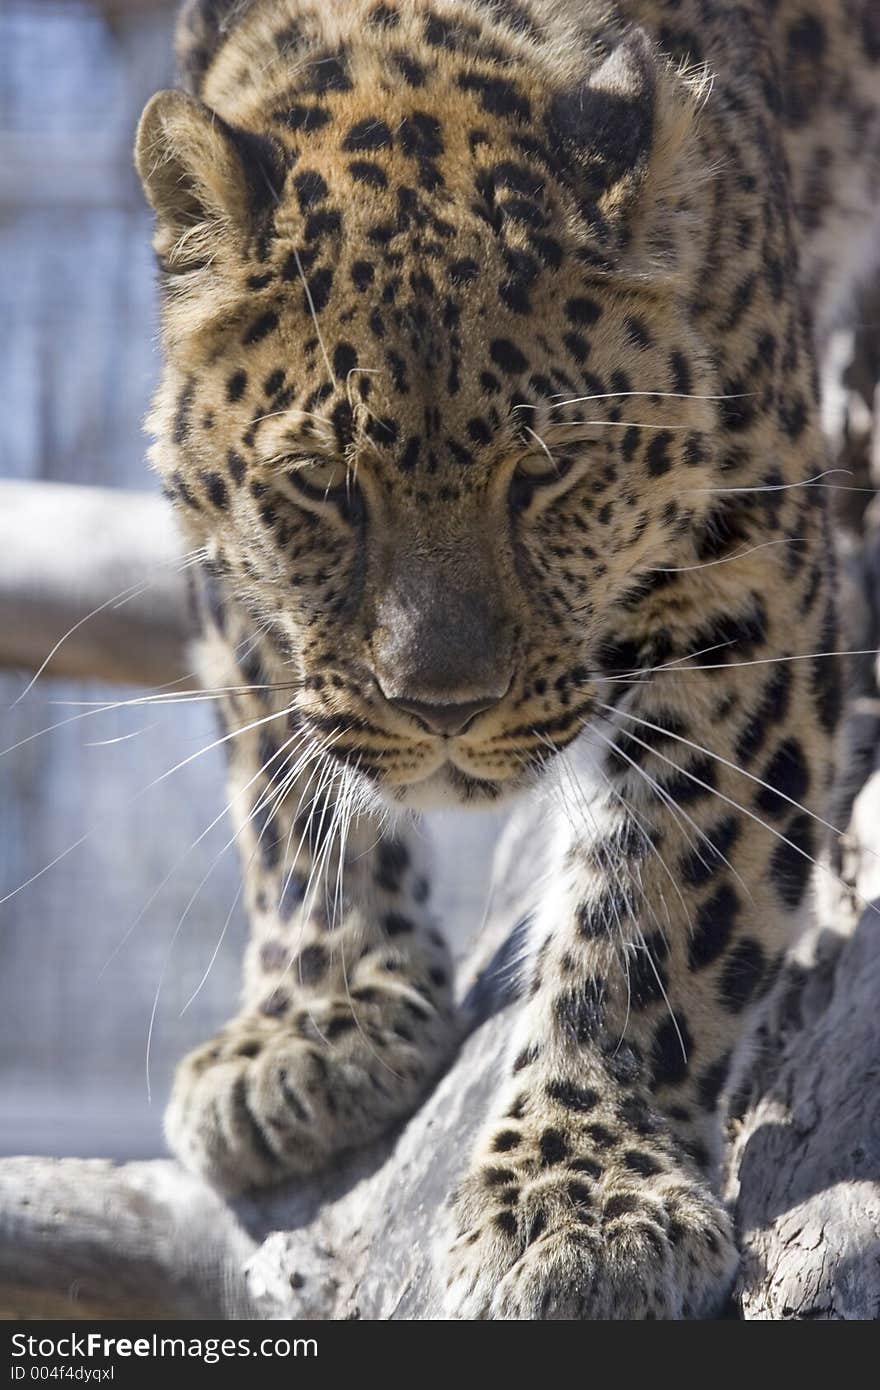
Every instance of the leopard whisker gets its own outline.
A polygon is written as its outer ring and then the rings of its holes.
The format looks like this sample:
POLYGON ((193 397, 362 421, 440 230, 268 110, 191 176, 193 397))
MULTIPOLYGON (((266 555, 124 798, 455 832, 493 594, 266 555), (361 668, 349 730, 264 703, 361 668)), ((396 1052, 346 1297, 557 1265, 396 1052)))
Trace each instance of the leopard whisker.
MULTIPOLYGON (((310 791, 315 774, 322 775, 327 765, 325 757, 328 744, 318 745, 310 737, 310 746, 306 753, 301 755, 291 773, 285 780, 284 795, 302 775, 309 762, 315 763, 305 782, 296 807, 291 816, 291 825, 288 835, 282 862, 281 877, 282 882, 278 900, 279 909, 284 899, 296 867, 309 826, 305 828, 296 853, 290 862, 290 870, 286 868, 290 855, 290 846, 302 803, 310 791)), ((300 937, 296 947, 290 953, 282 974, 288 971, 296 957, 304 928, 304 915, 300 928, 300 937)))
POLYGON ((301 259, 297 247, 293 243, 292 252, 316 334, 332 386, 334 390, 338 389, 338 384, 323 336, 311 291, 303 269, 301 259))
POLYGON ((548 459, 554 471, 558 473, 558 464, 556 460, 545 442, 537 432, 529 427, 524 427, 525 432, 535 439, 548 459))
MULTIPOLYGON (((165 779, 191 762, 219 745, 227 742, 232 738, 274 718, 289 714, 293 710, 293 705, 279 714, 268 716, 215 741, 191 755, 138 791, 126 805, 131 805, 165 779)), ((27 879, 8 892, 0 901, 0 907, 27 888, 92 837, 93 832, 89 830, 79 837, 27 879)), ((89 710, 84 714, 71 717, 77 719, 98 711, 89 710)), ((60 721, 62 726, 71 721, 60 721)))
MULTIPOLYGON (((128 928, 105 961, 97 977, 99 982, 110 965, 125 945, 161 892, 188 857, 230 811, 232 803, 230 799, 219 812, 192 842, 151 893, 128 928)), ((246 791, 263 773, 268 765, 268 761, 257 770, 241 790, 246 791)), ((274 756, 279 756, 288 745, 284 744, 274 756)), ((303 735, 293 735, 290 742, 300 738, 300 742, 303 735)))
POLYGON ((46 703, 63 707, 86 707, 109 712, 121 708, 160 704, 195 703, 219 699, 228 694, 238 695, 257 694, 268 691, 300 689, 300 681, 221 686, 182 692, 140 696, 127 700, 109 702, 86 700, 53 700, 46 703))
MULTIPOLYGON (((655 856, 673 887, 680 902, 684 916, 687 917, 687 909, 681 889, 672 872, 649 833, 645 830, 644 825, 632 804, 613 784, 604 769, 600 765, 599 769, 608 790, 619 802, 637 827, 648 850, 655 856)), ((663 798, 672 811, 674 804, 676 810, 680 811, 671 798, 667 800, 663 798)), ((667 907, 667 927, 672 928, 667 907)))
MULTIPOLYGON (((824 874, 831 877, 837 886, 848 892, 853 892, 847 884, 826 865, 822 863, 793 841, 748 808, 707 783, 692 772, 633 734, 627 734, 630 738, 710 794, 718 798, 760 826, 803 858, 824 874)), ((880 915, 880 906, 865 899, 858 893, 854 893, 855 899, 862 908, 880 915)), ((809 816, 814 815, 805 808, 799 808, 809 816)))
POLYGON ((163 773, 146 787, 143 791, 149 791, 166 780, 176 772, 217 747, 225 745, 235 738, 282 717, 287 717, 295 712, 295 706, 291 704, 283 709, 257 719, 221 737, 194 753, 163 773))
MULTIPOLYGON (((323 881, 325 894, 327 890, 326 873, 336 833, 340 832, 340 842, 337 854, 337 871, 341 870, 343 851, 341 817, 346 814, 347 804, 344 791, 334 798, 330 825, 326 834, 322 833, 326 809, 325 783, 321 784, 315 794, 316 801, 320 796, 322 802, 321 821, 317 832, 321 842, 319 853, 313 863, 304 901, 303 922, 309 910, 307 905, 310 893, 316 893, 319 885, 323 881)), ((344 955, 344 938, 340 944, 342 968, 347 1000, 353 1021, 367 1049, 378 1063, 398 1080, 403 1079, 381 1056, 365 1033, 355 1010, 350 990, 344 955)), ((345 785, 347 769, 343 766, 330 766, 330 786, 338 779, 345 785)), ((320 1036, 320 1030, 309 1009, 309 1016, 320 1036)), ((325 910, 329 910, 329 904, 325 903, 325 910)))
MULTIPOLYGON (((39 738, 71 725, 96 714, 113 712, 119 709, 135 708, 145 705, 155 705, 183 703, 196 703, 222 698, 220 694, 205 693, 179 694, 170 699, 159 696, 144 696, 122 701, 107 702, 101 701, 57 701, 49 702, 61 706, 88 706, 79 713, 44 727, 22 738, 15 743, 0 750, 0 758, 14 752, 39 738)), ((230 688, 230 693, 245 693, 267 687, 241 687, 237 690, 230 688)), ((292 684, 290 688, 298 688, 292 684)))
POLYGON ((91 832, 86 832, 23 882, 0 898, 0 907, 29 887, 45 874, 86 842, 90 837, 91 832))
MULTIPOLYGON (((675 742, 680 743, 700 753, 729 768, 788 803, 795 809, 805 814, 825 829, 838 836, 842 836, 845 832, 765 780, 743 768, 733 761, 702 745, 681 735, 676 734, 622 708, 618 708, 614 711, 620 716, 647 728, 653 732, 662 733, 675 742)), ((880 854, 868 849, 868 853, 880 859, 880 854)), ((613 708, 600 702, 602 708, 608 710, 613 708)), ((633 737, 627 731, 623 731, 629 737, 633 737)))
MULTIPOLYGON (((290 826, 284 852, 281 877, 281 887, 278 900, 279 909, 289 888, 309 829, 308 823, 304 829, 294 856, 290 859, 290 848, 303 803, 311 787, 311 774, 301 792, 296 806, 292 811, 290 817, 290 826), (289 859, 291 864, 289 872, 284 869, 289 859)), ((342 731, 338 731, 335 736, 327 735, 322 743, 316 743, 310 734, 311 757, 323 759, 323 755, 328 754, 333 745, 342 735, 342 731)), ((297 769, 297 777, 301 774, 307 764, 307 759, 297 769)))
MULTIPOLYGON (((14 708, 24 700, 48 667, 54 657, 71 636, 92 619, 103 612, 118 609, 147 591, 155 581, 154 577, 137 581, 95 607, 70 626, 67 630, 54 644, 51 649, 9 708, 14 708)), ((155 569, 164 571, 173 570, 179 572, 205 558, 205 548, 201 547, 184 556, 157 563, 155 569)))
MULTIPOLYGON (((316 774, 319 780, 311 799, 311 807, 295 854, 291 862, 291 874, 295 870, 306 836, 310 833, 312 816, 316 804, 329 780, 333 781, 334 771, 332 761, 327 752, 321 749, 315 766, 310 773, 298 803, 297 811, 292 820, 292 827, 296 822, 305 796, 310 789, 316 774)), ((320 852, 319 847, 319 854, 311 858, 307 880, 302 896, 299 931, 296 946, 291 951, 281 977, 288 973, 298 958, 307 919, 313 907, 314 897, 313 883, 316 877, 316 869, 320 852)), ((319 1038, 328 1046, 329 1041, 320 1030, 307 1000, 304 1008, 319 1038)), ((322 801, 322 818, 326 811, 326 802, 322 801)), ((300 967, 300 984, 302 984, 300 967)))
POLYGON ((729 556, 723 556, 717 559, 692 565, 673 567, 658 566, 649 568, 646 573, 667 573, 671 574, 691 572, 729 563, 746 557, 764 549, 782 545, 795 544, 807 544, 807 538, 788 537, 780 539, 764 542, 729 556))
POLYGON ((678 425, 661 422, 643 422, 597 418, 589 420, 579 420, 571 423, 573 427, 607 427, 627 429, 658 430, 673 432, 687 432, 692 434, 702 432, 696 425, 678 425))
POLYGON ((869 487, 866 488, 835 484, 822 484, 821 479, 837 474, 852 475, 852 470, 840 468, 832 468, 819 473, 812 477, 791 483, 776 483, 751 486, 703 488, 690 488, 683 490, 688 493, 720 495, 747 494, 788 491, 809 487, 813 487, 854 492, 866 492, 875 495, 877 489, 869 487))
MULTIPOLYGON (((190 912, 220 859, 237 840, 244 829, 259 813, 277 791, 273 804, 273 811, 284 791, 283 786, 279 792, 270 784, 262 800, 258 800, 245 820, 214 858, 186 904, 167 946, 152 1005, 146 1042, 145 1063, 146 1084, 148 1101, 152 1102, 151 1071, 152 1043, 162 990, 175 946, 190 912)), ((267 817, 258 837, 254 853, 258 850, 271 818, 267 817)))
MULTIPOLYGON (((559 399, 553 395, 544 403, 554 409, 572 405, 601 400, 637 397, 718 402, 752 397, 756 393, 714 394, 699 394, 664 391, 632 390, 628 391, 599 393, 572 398, 559 399)), ((562 396, 563 392, 556 395, 562 396)))
POLYGON ((321 877, 332 847, 332 831, 337 811, 337 803, 335 799, 330 803, 326 794, 344 770, 327 756, 306 817, 305 833, 314 838, 317 849, 311 860, 309 875, 303 899, 303 911, 304 919, 314 908, 318 890, 321 886, 321 877), (329 809, 330 819, 328 834, 323 833, 329 809), (313 824, 317 813, 317 826, 313 824))
MULTIPOLYGON (((679 666, 672 662, 631 672, 627 674, 602 675, 602 679, 612 683, 621 682, 638 683, 634 678, 662 673, 678 675, 698 674, 704 671, 723 670, 807 660, 880 655, 880 648, 837 651, 811 652, 712 664, 701 663, 696 667, 679 666)), ((691 660, 704 653, 700 652, 675 659, 676 663, 691 660)), ((705 653, 732 645, 727 642, 704 649, 705 653)))
MULTIPOLYGON (((345 959, 345 941, 343 935, 340 941, 340 957, 346 998, 354 1024, 368 1051, 376 1062, 398 1081, 403 1081, 402 1077, 381 1055, 364 1030, 354 1006, 354 1001, 351 994, 348 971, 345 959)), ((345 777, 347 769, 343 769, 343 789, 339 803, 342 807, 344 820, 340 827, 340 833, 337 866, 337 892, 340 887, 344 853, 352 812, 349 798, 355 787, 354 777, 345 777)), ((330 919, 335 921, 335 903, 334 916, 330 919)))
POLYGON ((136 730, 110 738, 99 740, 89 740, 84 742, 83 747, 92 748, 114 746, 124 742, 128 742, 146 733, 152 732, 159 727, 157 721, 136 730))
MULTIPOLYGON (((595 835, 599 836, 599 827, 589 802, 566 753, 558 749, 552 739, 546 738, 546 744, 556 753, 560 770, 565 772, 580 804, 584 816, 589 818, 595 835)), ((614 876, 618 887, 622 887, 622 874, 625 868, 622 858, 619 863, 614 866, 614 876)), ((615 902, 618 931, 622 934, 622 920, 615 902)), ((569 823, 573 831, 577 828, 569 817, 569 823)), ((567 808, 563 800, 563 809, 568 818, 567 808)))
MULTIPOLYGON (((640 926, 636 920, 634 924, 643 949, 646 953, 678 1039, 685 1061, 687 1056, 684 1040, 661 977, 640 926)), ((619 910, 615 905, 618 933, 622 948, 622 960, 627 990, 627 1006, 617 1045, 618 1049, 622 1045, 631 1011, 632 993, 629 957, 627 943, 619 910)), ((682 895, 665 860, 636 817, 636 821, 650 849, 658 859, 663 869, 676 889, 686 916, 687 912, 682 895)), ((640 899, 646 907, 662 939, 667 940, 664 930, 651 901, 647 898, 641 885, 641 876, 638 870, 640 899)), ((626 873, 626 865, 622 855, 619 862, 613 866, 613 876, 619 888, 626 873)), ((612 784, 600 765, 599 769, 609 790, 617 796, 626 809, 630 809, 622 796, 612 784)), ((662 897, 667 927, 671 929, 668 906, 662 897)), ((632 875, 631 865, 625 886, 629 887, 632 875)), ((563 754, 560 761, 568 762, 567 756, 563 754)))
MULTIPOLYGON (((733 865, 725 856, 721 855, 706 833, 660 783, 610 739, 595 725, 590 725, 591 731, 617 755, 623 758, 670 810, 689 847, 697 856, 704 867, 708 867, 697 846, 686 833, 682 827, 680 817, 691 827, 700 842, 704 843, 713 856, 718 856, 736 879, 747 896, 754 901, 752 892, 733 865)), ((607 773, 602 769, 607 781, 607 773)))
MULTIPOLYGON (((688 914, 681 890, 664 857, 644 827, 633 807, 613 785, 602 767, 598 768, 608 789, 622 805, 627 814, 637 826, 650 853, 654 855, 676 892, 681 904, 685 920, 688 914)), ((679 1039, 686 1060, 684 1044, 658 968, 640 926, 635 924, 641 949, 645 952, 679 1039)), ((641 899, 647 906, 661 938, 668 947, 668 938, 650 901, 644 891, 641 881, 641 871, 638 867, 641 899)), ((631 977, 627 957, 627 1008, 617 1047, 623 1042, 631 1010, 631 977)), ((666 918, 667 930, 673 930, 668 906, 662 892, 662 887, 658 887, 666 918)))
MULTIPOLYGON (((321 745, 313 745, 318 765, 310 774, 291 813, 291 828, 288 832, 288 841, 285 846, 284 863, 288 862, 294 833, 299 822, 304 800, 311 790, 311 782, 319 770, 322 778, 330 765, 329 752, 335 741, 342 737, 342 733, 338 733, 334 739, 328 737, 321 745)), ((311 812, 304 823, 296 850, 291 859, 291 868, 285 878, 282 868, 282 883, 278 898, 278 907, 282 903, 303 851, 303 846, 311 830, 311 812)), ((321 788, 317 787, 309 803, 313 807, 321 788)), ((310 876, 306 881, 306 887, 303 891, 303 902, 305 901, 311 875, 310 864, 310 876)))

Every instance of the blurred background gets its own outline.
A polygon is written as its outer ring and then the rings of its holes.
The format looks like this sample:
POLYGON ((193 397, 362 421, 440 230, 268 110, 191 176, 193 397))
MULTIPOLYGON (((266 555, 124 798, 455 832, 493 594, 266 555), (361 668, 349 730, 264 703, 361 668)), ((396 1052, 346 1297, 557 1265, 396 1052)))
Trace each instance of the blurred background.
MULTIPOLYGON (((176 1058, 219 1026, 234 1008, 245 925, 237 902, 238 864, 225 819, 204 834, 223 808, 221 763, 209 701, 143 703, 146 689, 79 678, 67 654, 91 632, 98 634, 94 671, 149 670, 149 616, 163 613, 176 579, 173 535, 161 504, 133 503, 151 526, 131 528, 127 498, 60 491, 49 484, 159 492, 145 465, 141 424, 159 369, 150 222, 130 163, 137 116, 151 92, 174 81, 171 48, 174 7, 152 0, 2 0, 0 8, 0 395, 0 786, 0 1152, 140 1158, 162 1153, 161 1115, 176 1058), (113 555, 98 575, 109 596, 143 579, 132 604, 97 615, 61 648, 34 685, 30 677, 67 627, 94 608, 96 556, 113 555), (42 599, 33 608, 16 589, 17 578, 44 572, 63 593, 64 622, 42 599), (118 558, 128 548, 129 570, 118 558)), ((440 914, 459 947, 480 920, 497 820, 489 815, 436 816, 440 914)))

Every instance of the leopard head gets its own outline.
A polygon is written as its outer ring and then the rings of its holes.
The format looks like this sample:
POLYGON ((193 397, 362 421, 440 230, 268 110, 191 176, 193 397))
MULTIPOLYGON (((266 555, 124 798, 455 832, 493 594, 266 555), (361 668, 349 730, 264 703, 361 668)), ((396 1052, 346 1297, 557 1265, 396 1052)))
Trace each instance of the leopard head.
POLYGON ((398 804, 493 800, 525 783, 588 722, 635 590, 682 551, 711 475, 712 379, 684 306, 690 289, 687 202, 699 92, 657 59, 641 30, 590 45, 560 24, 535 33, 516 22, 515 7, 285 3, 251 6, 208 70, 198 95, 162 92, 147 105, 137 137, 137 165, 154 212, 163 297, 164 375, 151 419, 154 458, 190 539, 268 634, 298 685, 297 715, 398 804))

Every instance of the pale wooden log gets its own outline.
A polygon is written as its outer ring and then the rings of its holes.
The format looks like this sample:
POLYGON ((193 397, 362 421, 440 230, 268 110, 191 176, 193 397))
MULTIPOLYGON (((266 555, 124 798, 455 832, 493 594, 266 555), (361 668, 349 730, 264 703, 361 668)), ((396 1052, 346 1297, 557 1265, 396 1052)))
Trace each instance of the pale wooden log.
POLYGON ((104 1160, 21 1158, 0 1162, 0 1318, 232 1318, 252 1315, 242 1269, 255 1244, 218 1196, 170 1162, 132 1163, 119 1168, 104 1160))
POLYGON ((43 482, 30 483, 0 480, 0 666, 35 672, 67 633, 44 671, 49 676, 87 677, 146 686, 173 684, 182 689, 193 683, 185 649, 190 627, 185 577, 180 565, 181 547, 169 505, 159 495, 43 482))
POLYGON ((736 1206, 742 1257, 739 1289, 744 1317, 751 1319, 875 1319, 880 1317, 880 1009, 880 900, 876 901, 838 957, 832 952, 805 973, 793 972, 781 997, 776 1027, 767 1036, 768 1049, 733 1147, 738 1193, 736 1206))

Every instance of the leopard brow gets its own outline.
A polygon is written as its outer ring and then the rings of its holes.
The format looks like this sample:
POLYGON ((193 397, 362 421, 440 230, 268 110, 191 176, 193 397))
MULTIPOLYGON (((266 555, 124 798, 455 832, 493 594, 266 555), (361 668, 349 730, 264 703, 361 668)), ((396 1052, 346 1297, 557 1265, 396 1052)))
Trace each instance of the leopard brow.
POLYGON ((651 431, 686 432, 694 435, 707 432, 696 426, 667 423, 663 421, 653 422, 641 422, 628 420, 589 419, 583 420, 549 422, 544 426, 543 435, 547 441, 560 445, 579 442, 576 431, 599 431, 605 429, 633 429, 651 431))
MULTIPOLYGON (((704 427, 694 424, 675 424, 664 421, 641 422, 594 417, 596 418, 556 419, 548 418, 542 428, 545 435, 562 435, 563 432, 577 429, 628 428, 686 431, 696 434, 708 432, 704 427)), ((536 413, 542 410, 552 411, 563 405, 576 404, 580 401, 571 401, 555 403, 551 400, 544 400, 536 404, 518 403, 515 410, 529 410, 536 413)), ((591 398, 582 399, 602 399, 601 397, 591 398)), ((635 395, 640 394, 636 392, 627 394, 635 395)))
MULTIPOLYGON (((316 413, 297 411, 300 420, 315 421, 307 433, 297 425, 292 425, 285 431, 283 445, 261 460, 266 467, 291 461, 291 455, 302 455, 302 463, 312 460, 337 462, 352 466, 350 454, 352 446, 346 451, 340 451, 337 445, 333 423, 325 417, 316 413)), ((361 447, 369 442, 365 435, 365 418, 371 414, 362 404, 355 408, 355 422, 357 433, 356 445, 361 447)), ((273 418, 273 414, 260 417, 264 420, 273 418)), ((373 371, 367 368, 354 370, 373 371)), ((275 412, 274 414, 283 414, 287 412, 275 412)))
MULTIPOLYGON (((340 461, 332 450, 332 445, 329 439, 324 438, 317 432, 306 434, 293 428, 285 433, 283 440, 273 452, 264 456, 261 461, 266 467, 279 466, 293 462, 331 462, 340 461)), ((328 434, 332 429, 330 422, 315 415, 316 422, 327 427, 328 434)))

